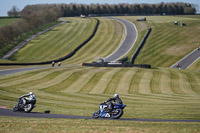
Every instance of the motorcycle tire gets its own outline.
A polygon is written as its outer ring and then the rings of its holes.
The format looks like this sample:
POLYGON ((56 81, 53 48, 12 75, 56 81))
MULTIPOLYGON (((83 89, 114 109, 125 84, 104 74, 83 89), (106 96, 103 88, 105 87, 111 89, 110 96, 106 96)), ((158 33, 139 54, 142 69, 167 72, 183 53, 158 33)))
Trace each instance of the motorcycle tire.
POLYGON ((112 112, 112 119, 119 119, 123 114, 123 109, 114 109, 112 112))
POLYGON ((13 109, 13 112, 17 112, 18 110, 17 104, 13 109))
POLYGON ((93 118, 95 119, 99 118, 100 112, 100 110, 98 110, 93 113, 93 118))
POLYGON ((28 105, 24 106, 24 111, 27 113, 31 112, 34 107, 33 104, 26 104, 28 105))

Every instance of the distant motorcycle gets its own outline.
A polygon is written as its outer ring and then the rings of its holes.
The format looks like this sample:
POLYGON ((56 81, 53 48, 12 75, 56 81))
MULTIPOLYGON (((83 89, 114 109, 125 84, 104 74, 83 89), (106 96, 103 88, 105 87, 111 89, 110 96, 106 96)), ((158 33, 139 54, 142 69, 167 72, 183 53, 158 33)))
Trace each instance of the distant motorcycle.
POLYGON ((31 112, 33 108, 37 107, 35 106, 36 100, 31 100, 26 102, 26 104, 23 104, 23 98, 19 98, 17 105, 13 108, 14 113, 15 112, 19 111, 23 111, 27 113, 31 112))
POLYGON ((119 119, 123 114, 123 109, 127 106, 125 105, 120 105, 122 104, 115 105, 112 111, 110 112, 107 111, 107 106, 108 108, 107 104, 103 103, 101 105, 100 103, 99 109, 100 110, 98 110, 93 113, 93 118, 97 119, 97 118, 101 117, 99 118, 106 118, 119 119))

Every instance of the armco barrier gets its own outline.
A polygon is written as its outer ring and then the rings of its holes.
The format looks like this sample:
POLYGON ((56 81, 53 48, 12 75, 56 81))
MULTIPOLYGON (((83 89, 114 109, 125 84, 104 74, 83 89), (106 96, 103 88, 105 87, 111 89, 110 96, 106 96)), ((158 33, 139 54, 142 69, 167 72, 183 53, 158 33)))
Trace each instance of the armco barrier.
POLYGON ((148 30, 145 35, 143 39, 138 47, 133 55, 132 54, 131 61, 130 61, 133 65, 134 63, 134 62, 141 49, 145 43, 147 38, 148 38, 149 35, 151 31, 151 27, 149 27, 148 30))
POLYGON ((121 63, 122 64, 118 63, 114 64, 115 63, 111 64, 109 62, 105 62, 103 63, 82 63, 82 66, 95 67, 132 67, 147 68, 151 68, 151 65, 145 64, 133 64, 129 62, 121 63))
POLYGON ((93 38, 98 28, 100 22, 99 21, 97 18, 95 18, 97 22, 93 32, 89 37, 89 38, 82 43, 70 53, 65 56, 55 60, 44 61, 42 62, 28 63, 0 63, 0 65, 8 66, 15 65, 38 65, 51 64, 53 62, 59 62, 67 59, 71 57, 81 48, 93 38))

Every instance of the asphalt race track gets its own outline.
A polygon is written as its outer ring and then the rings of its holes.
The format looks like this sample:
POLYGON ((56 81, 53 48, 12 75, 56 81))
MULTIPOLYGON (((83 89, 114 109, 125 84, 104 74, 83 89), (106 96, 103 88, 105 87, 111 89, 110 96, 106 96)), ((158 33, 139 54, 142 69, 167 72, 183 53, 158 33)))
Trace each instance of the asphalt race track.
POLYGON ((171 68, 175 68, 180 69, 178 68, 182 69, 186 69, 194 62, 198 59, 200 58, 200 50, 196 49, 182 59, 173 65, 172 64, 171 68), (176 65, 179 64, 179 66, 176 65))
MULTIPOLYGON (((53 67, 51 67, 50 65, 48 66, 41 67, 43 66, 39 67, 35 67, 25 68, 17 68, 2 70, 0 70, 0 76, 2 76, 16 73, 21 72, 34 70, 43 69, 53 68, 57 68, 57 66, 53 67)), ((69 67, 74 66, 78 66, 76 65, 64 65, 61 67, 68 67, 71 66, 69 67)))
MULTIPOLYGON (((54 118, 71 119, 93 119, 91 115, 91 117, 89 116, 77 116, 71 115, 55 114, 46 113, 34 112, 29 113, 17 112, 13 112, 12 110, 0 108, 0 116, 18 117, 22 117, 39 118, 54 118)), ((152 122, 200 122, 200 120, 175 120, 159 119, 138 119, 124 118, 116 119, 104 118, 104 121, 105 119, 108 120, 120 120, 131 121, 135 121, 152 122)), ((103 119, 103 118, 99 118, 102 119, 103 119)))
POLYGON ((125 27, 126 31, 126 35, 125 39, 118 49, 112 53, 112 54, 107 57, 106 56, 105 62, 115 61, 116 60, 128 53, 131 49, 135 43, 137 39, 138 33, 136 28, 134 24, 128 21, 123 19, 113 18, 111 18, 118 21, 122 23, 125 27))
POLYGON ((17 68, 4 70, 0 70, 0 76, 2 76, 15 73, 20 72, 34 70, 40 69, 51 68, 49 67, 33 67, 29 68, 17 68))

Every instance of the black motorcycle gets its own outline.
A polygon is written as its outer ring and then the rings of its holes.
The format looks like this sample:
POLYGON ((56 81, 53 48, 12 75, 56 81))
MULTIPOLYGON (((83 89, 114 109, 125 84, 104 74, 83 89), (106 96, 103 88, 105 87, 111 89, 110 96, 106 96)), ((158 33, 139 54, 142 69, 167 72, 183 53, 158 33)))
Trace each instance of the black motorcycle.
POLYGON ((14 112, 21 111, 28 113, 32 111, 32 109, 36 107, 35 105, 36 101, 37 100, 27 100, 23 98, 19 98, 17 105, 13 108, 13 110, 14 112), (23 99, 26 100, 26 104, 23 104, 23 99))

